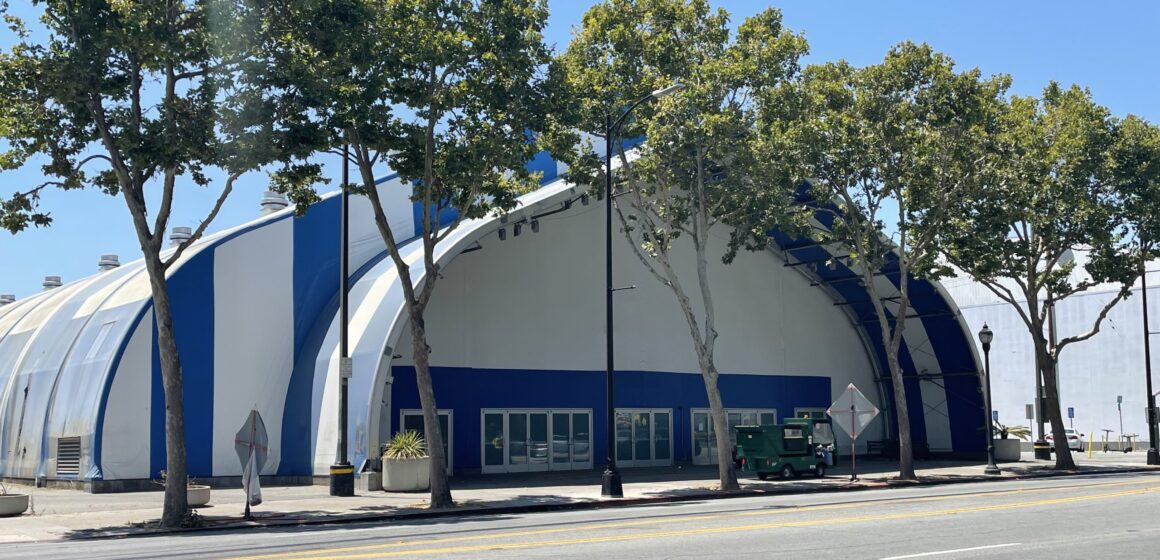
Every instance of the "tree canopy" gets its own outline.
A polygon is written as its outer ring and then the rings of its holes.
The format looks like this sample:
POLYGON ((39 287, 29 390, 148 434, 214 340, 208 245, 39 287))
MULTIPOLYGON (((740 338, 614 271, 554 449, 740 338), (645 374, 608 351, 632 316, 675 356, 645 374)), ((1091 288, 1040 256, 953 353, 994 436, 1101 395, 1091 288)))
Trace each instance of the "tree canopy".
POLYGON ((0 225, 15 233, 30 225, 49 225, 51 210, 39 207, 40 194, 47 188, 71 189, 94 188, 125 200, 146 265, 152 291, 165 400, 167 480, 162 523, 167 526, 179 525, 187 514, 183 384, 165 274, 206 231, 242 175, 285 157, 289 139, 259 112, 253 111, 255 96, 243 64, 252 54, 253 14, 241 3, 213 0, 157 2, 80 2, 45 0, 37 29, 7 12, 7 3, 0 3, 6 21, 19 40, 9 51, 0 54, 0 136, 8 145, 0 156, 0 171, 39 164, 45 181, 22 186, 0 204, 0 225), (179 181, 217 190, 216 203, 187 240, 163 258, 162 253, 179 181), (224 181, 211 180, 214 174, 224 174, 224 181))
POLYGON ((254 71, 274 123, 295 135, 298 157, 276 174, 281 189, 289 193, 303 213, 314 198, 321 153, 340 154, 358 173, 349 187, 370 199, 376 225, 397 271, 407 304, 419 395, 424 414, 425 435, 432 455, 431 506, 452 506, 429 363, 424 313, 441 273, 435 249, 464 220, 512 209, 519 195, 539 187, 540 174, 527 169, 529 161, 553 139, 567 138, 555 120, 561 100, 552 93, 558 84, 542 34, 548 15, 544 0, 394 0, 278 1, 254 0, 263 19, 261 53, 254 71), (398 231, 389 224, 376 180, 388 168, 397 173, 419 211, 418 241, 423 246, 422 280, 415 276, 399 247, 415 238, 415 230, 398 231))
POLYGON ((939 262, 939 238, 929 226, 953 218, 959 200, 973 196, 988 175, 990 132, 995 129, 1009 80, 1003 76, 984 79, 978 70, 958 71, 952 59, 924 45, 903 43, 889 50, 883 62, 857 70, 843 61, 808 67, 801 85, 799 126, 789 131, 788 148, 802 152, 803 175, 810 179, 815 208, 831 223, 814 236, 833 246, 867 290, 889 366, 900 442, 900 477, 914 478, 907 401, 899 355, 910 310, 910 284, 913 278, 936 279, 950 271, 939 262))
MULTIPOLYGON (((1142 260, 1156 251, 1150 237, 1157 229, 1160 184, 1157 180, 1157 128, 1132 116, 1121 122, 1092 100, 1091 93, 1077 86, 1066 88, 1051 82, 1039 97, 1012 97, 994 137, 994 171, 983 190, 958 202, 959 208, 953 219, 928 226, 941 237, 947 259, 1016 310, 1032 337, 1046 401, 1046 411, 1055 439, 1062 438, 1064 425, 1059 405, 1057 366, 1062 349, 1095 336, 1111 309, 1128 295, 1142 268, 1142 260), (1059 301, 1104 283, 1116 286, 1086 331, 1067 335, 1056 341, 1048 316, 1059 301), (1082 251, 1082 260, 1073 256, 1082 251)), ((1074 464, 1067 449, 1057 449, 1056 467, 1071 468, 1074 464)))
MULTIPOLYGON (((794 166, 780 147, 784 138, 776 127, 758 128, 758 121, 776 122, 785 116, 781 101, 799 70, 798 60, 808 50, 805 39, 783 27, 780 12, 771 8, 744 20, 733 34, 726 11, 711 9, 705 0, 608 0, 586 12, 581 30, 559 59, 578 104, 569 115, 580 130, 601 137, 630 110, 635 109, 609 139, 620 163, 616 179, 622 190, 615 194, 620 225, 640 263, 663 285, 672 291, 686 319, 714 417, 722 489, 736 489, 725 416, 714 355, 718 335, 708 265, 710 256, 730 263, 742 249, 759 250, 768 246, 770 229, 778 225, 787 230, 800 225, 803 214, 794 207, 794 166), (683 279, 672 262, 682 254, 693 256, 697 277, 683 279), (729 232, 728 248, 716 255, 709 233, 716 228, 729 232), (680 85, 677 92, 641 105, 653 91, 680 85), (622 139, 648 138, 629 154, 622 139)), ((603 190, 606 168, 590 153, 580 153, 570 164, 572 180, 603 190)))

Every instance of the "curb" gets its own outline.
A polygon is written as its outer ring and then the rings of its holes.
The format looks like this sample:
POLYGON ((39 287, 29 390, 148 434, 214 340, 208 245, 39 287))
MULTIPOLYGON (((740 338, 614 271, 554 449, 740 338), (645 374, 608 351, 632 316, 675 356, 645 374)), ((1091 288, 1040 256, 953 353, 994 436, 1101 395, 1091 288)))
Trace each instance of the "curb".
POLYGON ((119 529, 65 537, 61 540, 97 540, 135 538, 199 532, 221 532, 260 528, 275 528, 436 519, 450 517, 478 516, 607 509, 645 505, 767 496, 771 497, 825 493, 840 493, 882 489, 908 488, 957 484, 1100 475, 1160 472, 1160 467, 1123 467, 1092 470, 1058 471, 1049 470, 1011 475, 990 476, 972 475, 950 478, 932 478, 909 481, 878 480, 857 485, 800 487, 779 489, 775 485, 770 490, 749 488, 726 493, 711 491, 674 496, 639 497, 618 499, 498 506, 477 506, 439 510, 416 511, 405 513, 378 513, 299 519, 274 519, 267 521, 245 521, 213 526, 178 528, 119 529))

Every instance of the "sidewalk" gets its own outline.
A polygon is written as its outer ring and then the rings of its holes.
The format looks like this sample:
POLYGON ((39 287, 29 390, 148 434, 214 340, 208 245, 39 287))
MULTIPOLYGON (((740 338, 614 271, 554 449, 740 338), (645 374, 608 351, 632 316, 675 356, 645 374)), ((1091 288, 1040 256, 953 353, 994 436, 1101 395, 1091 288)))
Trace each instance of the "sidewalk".
MULTIPOLYGON (((210 506, 196 510, 206 529, 213 529, 426 518, 451 515, 524 512, 747 496, 859 490, 913 484, 939 484, 995 480, 982 474, 982 465, 976 462, 929 461, 917 463, 919 483, 895 482, 897 464, 891 461, 859 461, 859 482, 849 483, 849 464, 833 470, 824 480, 807 476, 787 481, 772 479, 762 482, 748 475, 741 480, 741 491, 725 494, 716 492, 716 467, 682 467, 623 469, 625 499, 607 500, 601 499, 599 470, 454 477, 451 482, 457 507, 450 510, 427 510, 427 493, 361 492, 350 498, 330 497, 326 486, 307 486, 263 488, 264 503, 253 508, 255 521, 244 521, 244 493, 239 489, 214 489, 210 506)), ((75 490, 43 489, 9 485, 10 493, 32 493, 33 511, 20 517, 0 518, 0 543, 127 536, 156 534, 163 493, 89 494, 75 490)), ((1034 460, 1028 452, 1019 463, 1000 463, 1005 480, 1043 476, 1079 475, 1154 470, 1160 473, 1160 467, 1146 466, 1144 453, 1097 453, 1090 459, 1085 455, 1076 456, 1078 470, 1065 473, 1050 470, 1051 462, 1034 460)))

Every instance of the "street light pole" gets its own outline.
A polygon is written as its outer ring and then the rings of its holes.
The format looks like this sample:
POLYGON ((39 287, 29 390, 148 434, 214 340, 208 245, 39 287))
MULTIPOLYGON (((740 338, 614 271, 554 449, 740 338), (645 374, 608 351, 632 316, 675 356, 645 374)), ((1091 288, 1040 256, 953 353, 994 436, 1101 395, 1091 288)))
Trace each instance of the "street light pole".
POLYGON ((605 171, 606 241, 605 245, 606 267, 606 398, 607 420, 607 465, 602 477, 602 497, 623 498, 622 477, 616 469, 615 456, 614 362, 613 295, 615 289, 613 285, 613 264, 612 239, 613 233, 612 218, 613 214, 612 171, 612 147, 616 133, 627 117, 636 107, 648 101, 658 99, 676 92, 683 88, 679 83, 652 92, 633 103, 613 122, 610 115, 606 113, 605 124, 605 171))
MULTIPOLYGON (((1146 259, 1142 250, 1141 261, 1141 286, 1143 325, 1145 371, 1147 394, 1147 409, 1146 419, 1148 423, 1149 443, 1149 448, 1147 452, 1147 465, 1160 465, 1160 452, 1157 448, 1158 442, 1158 433, 1156 413, 1156 399, 1153 393, 1150 350, 1150 333, 1146 277, 1146 259)), ((1142 249, 1144 244, 1140 243, 1142 249)))
POLYGON ((336 460, 330 467, 329 492, 331 496, 349 497, 354 495, 354 479, 353 468, 348 459, 348 380, 352 372, 348 344, 348 281, 349 202, 349 145, 344 143, 341 200, 340 233, 340 292, 339 297, 341 321, 340 326, 340 355, 339 372, 340 376, 338 445, 336 460))
POLYGON ((990 346, 993 339, 993 333, 985 323, 978 335, 983 348, 985 365, 984 369, 985 381, 985 389, 986 427, 987 433, 986 446, 988 463, 984 471, 985 475, 1000 475, 1001 471, 997 466, 995 461, 993 440, 994 436, 992 404, 991 397, 991 378, 989 364, 989 356, 990 346))

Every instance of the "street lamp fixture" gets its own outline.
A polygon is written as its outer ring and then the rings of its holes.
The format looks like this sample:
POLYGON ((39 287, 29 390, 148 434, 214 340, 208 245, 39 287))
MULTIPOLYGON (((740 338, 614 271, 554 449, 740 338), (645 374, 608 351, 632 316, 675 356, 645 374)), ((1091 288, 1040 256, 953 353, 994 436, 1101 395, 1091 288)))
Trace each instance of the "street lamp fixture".
POLYGON ((1001 473, 995 462, 993 441, 994 437, 993 418, 991 395, 991 378, 989 364, 989 353, 994 334, 985 322, 978 334, 984 353, 985 397, 986 421, 986 446, 988 463, 984 471, 985 475, 1000 475, 1001 473))
POLYGON ((616 468, 615 459, 614 363, 613 296, 615 289, 613 285, 612 218, 613 214, 612 193, 612 148, 617 132, 629 114, 643 103, 665 97, 683 89, 682 84, 674 84, 652 92, 633 103, 613 122, 611 114, 606 114, 605 125, 605 174, 606 178, 604 195, 606 208, 606 355, 607 465, 602 477, 602 497, 623 498, 623 492, 621 476, 616 468))

